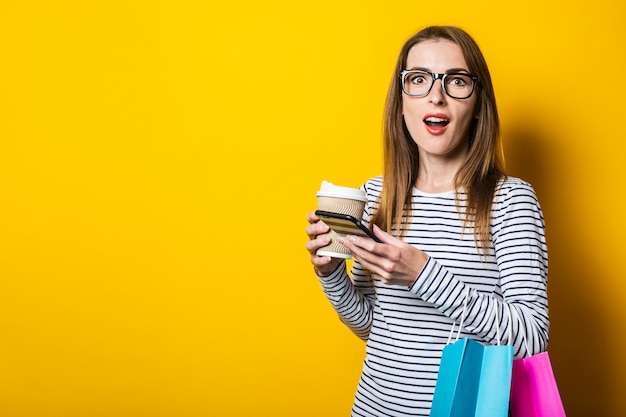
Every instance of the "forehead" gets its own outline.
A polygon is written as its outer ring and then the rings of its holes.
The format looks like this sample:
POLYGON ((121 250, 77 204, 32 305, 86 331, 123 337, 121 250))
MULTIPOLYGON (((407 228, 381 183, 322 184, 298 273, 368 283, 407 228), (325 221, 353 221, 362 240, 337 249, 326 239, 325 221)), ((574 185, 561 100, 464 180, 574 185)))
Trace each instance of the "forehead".
POLYGON ((406 69, 416 68, 423 68, 435 72, 444 72, 450 69, 468 69, 463 53, 459 45, 451 41, 443 39, 429 40, 421 42, 413 46, 409 51, 407 58, 406 69))

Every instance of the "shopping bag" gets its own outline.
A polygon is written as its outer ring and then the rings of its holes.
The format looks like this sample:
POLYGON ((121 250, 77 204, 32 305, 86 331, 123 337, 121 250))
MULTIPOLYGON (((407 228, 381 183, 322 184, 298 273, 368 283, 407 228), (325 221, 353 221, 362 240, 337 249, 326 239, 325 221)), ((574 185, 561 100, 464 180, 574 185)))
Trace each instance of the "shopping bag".
POLYGON ((507 417, 508 413, 513 355, 513 346, 484 346, 480 343, 471 339, 465 338, 444 347, 430 414, 431 417, 507 417))
POLYGON ((553 372, 548 352, 544 352, 536 355, 520 359, 513 360, 510 406, 512 417, 562 417, 566 416, 553 372))
MULTIPOLYGON (((529 357, 513 360, 512 372, 510 408, 512 417, 566 417, 563 405, 555 379, 548 352, 544 352, 529 357)), ((510 313, 519 321, 519 313, 513 308, 510 313)), ((524 333, 522 333, 526 349, 530 351, 528 342, 524 333)))
POLYGON ((430 413, 430 417, 508 417, 513 357, 514 353, 513 346, 500 345, 499 321, 496 313, 497 346, 485 346, 474 340, 467 338, 458 339, 464 321, 469 293, 469 287, 466 292, 463 311, 455 343, 450 344, 454 329, 454 325, 447 343, 443 350, 430 413))

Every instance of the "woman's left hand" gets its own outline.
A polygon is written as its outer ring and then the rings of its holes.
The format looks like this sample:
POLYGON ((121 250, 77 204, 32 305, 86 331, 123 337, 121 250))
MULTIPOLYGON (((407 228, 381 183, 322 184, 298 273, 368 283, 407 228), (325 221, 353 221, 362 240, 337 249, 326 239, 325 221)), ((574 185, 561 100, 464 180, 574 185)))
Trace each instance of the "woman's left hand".
POLYGON ((410 286, 416 279, 428 259, 428 255, 416 248, 401 240, 396 238, 374 225, 374 234, 384 243, 378 243, 369 238, 351 235, 340 240, 351 252, 354 257, 364 268, 377 275, 383 283, 390 285, 399 285, 410 286))

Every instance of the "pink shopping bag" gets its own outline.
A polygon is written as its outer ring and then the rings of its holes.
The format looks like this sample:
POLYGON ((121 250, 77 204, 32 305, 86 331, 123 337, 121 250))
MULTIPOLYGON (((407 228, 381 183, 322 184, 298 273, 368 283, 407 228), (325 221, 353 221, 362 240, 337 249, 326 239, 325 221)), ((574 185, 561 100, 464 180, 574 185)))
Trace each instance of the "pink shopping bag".
POLYGON ((510 406, 510 417, 566 417, 564 409, 547 351, 527 358, 513 360, 511 387, 510 406))

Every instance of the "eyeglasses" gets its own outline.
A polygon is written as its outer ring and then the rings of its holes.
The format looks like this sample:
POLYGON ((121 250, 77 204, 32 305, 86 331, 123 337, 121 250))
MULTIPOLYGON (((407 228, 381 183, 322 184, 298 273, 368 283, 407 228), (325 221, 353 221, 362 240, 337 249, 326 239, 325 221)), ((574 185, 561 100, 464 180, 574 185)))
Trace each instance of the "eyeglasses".
POLYGON ((428 95, 437 79, 441 80, 444 92, 449 96, 456 99, 468 99, 473 93, 475 86, 479 79, 473 75, 465 73, 451 73, 439 74, 421 70, 405 70, 400 73, 403 92, 409 96, 421 97, 428 95))

